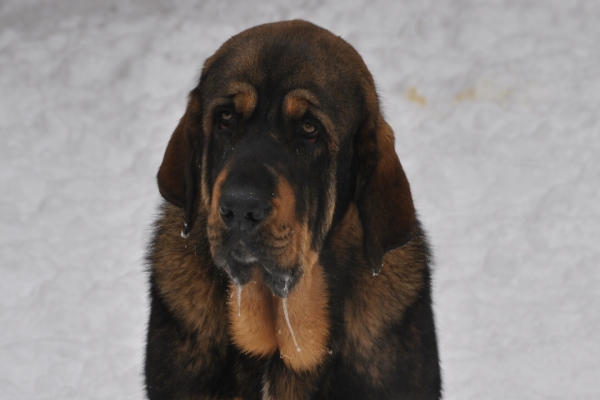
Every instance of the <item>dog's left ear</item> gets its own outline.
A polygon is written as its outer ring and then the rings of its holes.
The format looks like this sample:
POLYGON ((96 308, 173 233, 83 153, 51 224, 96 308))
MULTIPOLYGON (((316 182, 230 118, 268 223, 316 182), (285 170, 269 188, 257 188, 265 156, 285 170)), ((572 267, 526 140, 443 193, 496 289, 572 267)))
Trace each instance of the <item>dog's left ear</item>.
POLYGON ((198 200, 200 168, 199 157, 202 153, 201 149, 203 136, 201 132, 202 127, 201 118, 202 113, 200 101, 194 91, 189 96, 187 110, 172 135, 165 152, 163 160, 157 175, 157 179, 159 190, 164 199, 170 203, 185 210, 185 218, 182 236, 187 237, 193 225, 198 210, 198 200))
POLYGON ((383 262, 383 257, 386 252, 406 244, 411 238, 413 234, 413 229, 416 225, 416 214, 408 181, 395 151, 393 130, 378 112, 378 117, 365 122, 357 134, 355 145, 355 154, 358 160, 358 174, 356 200, 363 229, 363 246, 365 259, 375 275, 380 272, 383 262))

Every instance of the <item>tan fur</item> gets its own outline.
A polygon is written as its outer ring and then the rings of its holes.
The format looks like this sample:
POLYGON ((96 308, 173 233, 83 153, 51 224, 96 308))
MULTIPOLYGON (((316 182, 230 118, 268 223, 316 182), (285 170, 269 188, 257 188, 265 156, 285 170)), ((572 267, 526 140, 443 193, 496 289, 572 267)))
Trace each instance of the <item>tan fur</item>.
POLYGON ((307 257, 308 268, 300 282, 287 298, 290 323, 301 351, 297 351, 286 322, 281 299, 274 298, 276 325, 279 348, 285 363, 294 370, 300 371, 316 369, 328 352, 326 346, 330 328, 329 323, 329 314, 327 306, 328 297, 323 269, 317 262, 317 256, 314 252, 307 257))
MULTIPOLYGON (((329 331, 327 301, 328 299, 322 267, 315 262, 310 268, 298 285, 287 298, 290 322, 301 351, 297 351, 293 339, 286 322, 281 298, 274 296, 262 281, 260 274, 256 271, 252 281, 243 287, 241 294, 240 309, 238 310, 237 288, 231 283, 228 315, 233 341, 243 351, 258 355, 270 355, 279 349, 285 363, 291 368, 298 371, 311 370, 317 367, 328 352, 326 348, 329 331)), ((316 261, 316 254, 312 253, 311 261, 316 261)))
MULTIPOLYGON (((210 211, 208 217, 208 228, 207 230, 209 238, 218 237, 222 233, 224 226, 222 219, 220 218, 219 203, 220 193, 222 184, 225 180, 227 176, 227 168, 224 168, 218 176, 214 185, 212 194, 211 198, 210 211)), ((216 249, 212 249, 215 242, 211 240, 211 250, 214 254, 215 250, 216 249)))
MULTIPOLYGON (((272 216, 265 224, 264 229, 268 232, 270 237, 269 244, 274 247, 281 248, 281 254, 289 254, 289 247, 293 237, 301 233, 294 230, 296 224, 295 205, 295 196, 292 187, 286 180, 281 178, 278 183, 276 196, 272 199, 272 216)), ((290 265, 290 261, 281 259, 279 264, 286 266, 290 265)))
POLYGON ((278 195, 273 201, 273 217, 266 228, 275 233, 271 236, 284 236, 288 239, 286 247, 279 252, 279 264, 284 267, 293 265, 299 262, 304 250, 308 250, 306 246, 310 239, 308 230, 300 225, 296 218, 295 211, 295 194, 290 184, 285 179, 281 178, 277 186, 278 195))
MULTIPOLYGON (((295 218, 295 201, 293 189, 287 181, 280 179, 276 196, 273 200, 273 216, 270 220, 268 229, 276 239, 271 244, 279 247, 282 241, 287 244, 281 252, 279 264, 283 266, 299 263, 303 266, 303 277, 288 297, 288 307, 290 322, 302 351, 297 351, 286 322, 281 299, 273 295, 263 282, 258 269, 254 267, 253 280, 242 288, 239 314, 236 287, 231 283, 228 317, 234 343, 244 351, 257 355, 269 355, 279 349, 286 364, 294 370, 307 370, 315 368, 327 353, 325 348, 329 332, 327 302, 328 298, 323 270, 317 262, 318 256, 309 249, 310 235, 307 227, 297 222, 295 218)), ((219 189, 223 174, 218 177, 213 195, 213 203, 217 201, 219 189)), ((214 203, 211 209, 211 214, 219 213, 214 203)))
MULTIPOLYGON (((210 261, 205 254, 198 253, 193 245, 187 245, 193 241, 182 240, 180 234, 183 211, 174 206, 166 205, 166 210, 159 239, 161 246, 157 247, 156 256, 157 262, 154 266, 154 271, 157 288, 171 310, 193 335, 186 340, 186 344, 179 349, 181 356, 196 361, 189 365, 189 369, 199 369, 207 367, 205 359, 202 355, 204 349, 211 345, 212 340, 227 343, 227 338, 222 333, 226 326, 218 317, 226 312, 226 305, 222 304, 215 295, 215 287, 205 267, 210 261)), ((195 237, 200 233, 196 230, 191 232, 190 239, 195 237)))
POLYGON ((243 82, 235 82, 230 89, 234 97, 233 101, 236 112, 243 115, 247 118, 251 115, 255 108, 256 107, 258 95, 257 94, 255 88, 248 84, 243 82))
POLYGON ((284 100, 284 112, 292 119, 298 119, 304 116, 310 104, 318 104, 316 98, 313 94, 306 90, 302 89, 296 89, 289 93, 284 100))
POLYGON ((273 314, 272 300, 273 296, 271 292, 263 282, 260 272, 255 267, 252 281, 243 287, 240 301, 237 297, 238 293, 234 285, 230 283, 230 295, 228 311, 228 317, 231 329, 232 339, 237 346, 244 351, 255 355, 264 356, 273 354, 279 346, 276 335, 276 329, 273 314), (238 300, 240 305, 240 309, 238 311, 238 300))

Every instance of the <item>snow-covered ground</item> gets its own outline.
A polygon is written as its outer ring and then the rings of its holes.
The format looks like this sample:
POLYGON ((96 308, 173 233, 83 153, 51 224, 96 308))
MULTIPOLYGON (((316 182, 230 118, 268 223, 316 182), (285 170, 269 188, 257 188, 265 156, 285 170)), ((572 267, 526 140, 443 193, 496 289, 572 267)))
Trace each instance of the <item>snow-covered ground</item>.
POLYGON ((396 132, 398 152, 410 180, 418 209, 432 239, 437 260, 434 289, 446 399, 599 399, 600 393, 600 1, 483 1, 393 0, 236 2, 220 0, 198 2, 186 1, 1 0, 0 6, 0 399, 141 399, 143 346, 148 308, 143 256, 150 225, 160 200, 154 180, 166 143, 185 107, 186 93, 194 86, 203 60, 231 35, 258 23, 293 18, 308 19, 342 36, 358 49, 375 77, 388 118, 396 132))

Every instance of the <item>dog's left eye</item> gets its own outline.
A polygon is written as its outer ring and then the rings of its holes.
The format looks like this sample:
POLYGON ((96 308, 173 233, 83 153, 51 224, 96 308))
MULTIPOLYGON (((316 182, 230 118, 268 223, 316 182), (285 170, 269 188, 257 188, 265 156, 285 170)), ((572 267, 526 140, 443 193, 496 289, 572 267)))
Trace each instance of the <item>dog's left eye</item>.
POLYGON ((302 126, 302 130, 305 138, 309 143, 315 143, 318 137, 319 132, 317 128, 314 124, 309 121, 305 121, 302 126))
POLYGON ((235 118, 234 114, 230 111, 226 110, 221 112, 218 115, 218 129, 221 130, 226 130, 231 129, 234 127, 235 123, 235 118))

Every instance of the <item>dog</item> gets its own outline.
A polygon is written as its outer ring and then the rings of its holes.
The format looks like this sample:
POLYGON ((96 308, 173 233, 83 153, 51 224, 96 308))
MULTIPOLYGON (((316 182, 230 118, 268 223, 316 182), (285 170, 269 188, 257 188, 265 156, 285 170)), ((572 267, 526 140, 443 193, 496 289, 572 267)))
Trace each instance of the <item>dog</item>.
POLYGON ((145 365, 146 392, 149 399, 440 399, 441 379, 431 298, 429 245, 417 217, 408 181, 394 149, 394 134, 382 115, 373 79, 358 52, 344 40, 309 22, 296 20, 255 26, 229 39, 205 62, 198 85, 191 91, 184 114, 169 141, 157 178, 159 191, 164 199, 148 253, 151 310, 148 325, 145 365))

